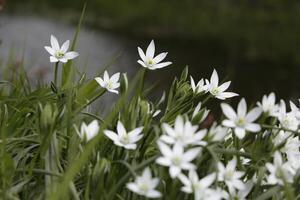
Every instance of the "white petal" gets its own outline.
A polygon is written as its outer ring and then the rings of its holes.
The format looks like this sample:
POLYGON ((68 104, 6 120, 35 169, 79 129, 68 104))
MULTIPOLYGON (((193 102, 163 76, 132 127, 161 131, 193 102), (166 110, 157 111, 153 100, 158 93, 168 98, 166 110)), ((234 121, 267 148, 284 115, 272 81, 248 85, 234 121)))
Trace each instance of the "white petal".
POLYGON ((105 130, 103 131, 106 136, 113 141, 118 141, 119 140, 118 135, 114 132, 109 130, 105 130))
POLYGON ((229 85, 230 87, 231 81, 227 81, 229 82, 226 82, 219 86, 218 89, 222 92, 226 90, 227 88, 228 90, 229 85))
POLYGON ((184 152, 184 157, 182 158, 186 161, 191 161, 195 159, 199 154, 201 150, 201 148, 195 148, 188 150, 185 154, 184 152))
POLYGON ((118 94, 120 92, 116 91, 118 90, 108 89, 108 91, 113 93, 118 94))
POLYGON ((139 60, 137 62, 141 65, 146 68, 148 68, 143 61, 139 60))
POLYGON ((144 127, 139 127, 137 128, 136 128, 128 133, 128 136, 133 138, 136 137, 142 132, 143 128, 144 127))
POLYGON ((79 57, 79 53, 78 53, 74 51, 70 51, 72 52, 67 52, 65 55, 65 57, 69 60, 76 58, 78 55, 79 57))
POLYGON ((150 190, 147 194, 146 196, 149 198, 157 198, 161 197, 161 193, 158 191, 154 190, 150 190))
POLYGON ((56 57, 52 56, 50 56, 50 62, 58 62, 59 61, 56 57))
POLYGON ((117 131, 119 136, 123 136, 127 134, 126 130, 122 122, 120 121, 118 121, 117 126, 117 131))
POLYGON ((134 150, 138 147, 137 146, 136 144, 128 144, 123 146, 125 147, 123 148, 134 150))
POLYGON ((222 123, 222 125, 228 127, 232 128, 236 126, 234 121, 228 120, 223 120, 222 123))
POLYGON ((58 60, 63 63, 65 63, 69 60, 65 57, 61 57, 63 58, 59 58, 58 60))
POLYGON ((161 62, 164 58, 165 60, 165 56, 166 57, 168 53, 166 52, 162 52, 164 53, 161 53, 154 58, 153 61, 156 63, 158 63, 161 62))
POLYGON ((61 47, 60 51, 63 51, 61 52, 66 53, 69 48, 69 40, 66 41, 66 43, 65 41, 61 47))
POLYGON ((258 132, 262 129, 261 128, 259 124, 252 123, 248 123, 248 125, 247 123, 245 127, 246 129, 247 130, 251 132, 258 132))
POLYGON ((101 87, 105 87, 105 84, 102 78, 98 77, 95 78, 95 79, 97 82, 101 87))
POLYGON ((155 45, 153 40, 152 40, 147 48, 146 53, 146 57, 149 58, 154 58, 155 49, 155 45))
POLYGON ((138 52, 141 59, 145 62, 146 58, 146 57, 143 51, 139 46, 138 48, 138 52))
POLYGON ((173 153, 172 152, 172 151, 169 146, 161 142, 157 142, 159 148, 162 154, 166 157, 171 157, 173 153))
POLYGON ((239 103, 238 106, 237 110, 237 114, 239 117, 243 117, 246 116, 247 109, 247 105, 245 100, 246 99, 242 98, 239 103))
POLYGON ((162 62, 164 63, 160 63, 153 66, 156 70, 157 69, 165 67, 172 64, 172 62, 162 62))
POLYGON ((47 52, 53 56, 55 55, 55 53, 54 49, 50 48, 52 47, 47 46, 43 47, 45 48, 47 52))
POLYGON ((212 75, 211 76, 210 83, 213 87, 217 87, 219 82, 219 78, 216 70, 214 68, 212 75))
POLYGON ((60 49, 59 44, 57 38, 53 35, 51 35, 51 40, 50 38, 51 45, 54 51, 59 51, 60 49))
POLYGON ((172 164, 170 160, 163 157, 160 157, 156 159, 156 163, 157 163, 163 166, 170 166, 172 164))
POLYGON ((181 170, 180 168, 175 166, 171 166, 169 169, 169 171, 171 178, 175 178, 176 177, 180 174, 181 170))
POLYGON ((227 104, 223 103, 222 102, 221 107, 223 112, 226 117, 231 120, 235 120, 237 117, 235 112, 232 108, 232 107, 227 104))
POLYGON ((216 175, 217 174, 214 173, 210 174, 200 180, 199 182, 203 187, 208 188, 214 181, 216 177, 216 175))
POLYGON ((230 92, 223 92, 218 95, 216 97, 223 100, 227 98, 235 97, 236 96, 240 96, 236 93, 230 92))
POLYGON ((139 193, 139 187, 134 183, 127 183, 126 187, 133 192, 137 193, 138 195, 139 193))
POLYGON ((236 127, 234 131, 236 136, 240 139, 243 139, 245 135, 246 134, 245 129, 238 127, 236 127))
POLYGON ((120 75, 120 73, 117 73, 113 75, 110 79, 112 82, 118 82, 120 75))
POLYGON ((246 116, 246 121, 248 122, 252 122, 256 120, 261 114, 262 112, 261 108, 257 107, 255 108, 253 108, 246 116))
POLYGON ((193 78, 192 77, 191 75, 190 77, 191 87, 194 92, 195 92, 196 88, 196 86, 193 78))
POLYGON ((174 144, 175 142, 175 140, 171 137, 166 135, 162 135, 159 139, 161 141, 168 144, 174 144))
POLYGON ((226 169, 231 171, 235 171, 236 166, 237 164, 237 160, 235 156, 233 159, 229 161, 226 167, 226 169))

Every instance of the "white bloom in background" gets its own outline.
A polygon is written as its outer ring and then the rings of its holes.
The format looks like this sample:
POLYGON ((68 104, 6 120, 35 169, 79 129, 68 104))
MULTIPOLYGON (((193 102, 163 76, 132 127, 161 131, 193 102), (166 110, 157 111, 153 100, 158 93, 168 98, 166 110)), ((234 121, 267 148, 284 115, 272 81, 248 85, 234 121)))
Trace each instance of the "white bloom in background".
POLYGON ((298 120, 300 120, 300 111, 298 107, 291 101, 290 102, 291 111, 298 120))
POLYGON ((276 116, 276 114, 278 111, 278 105, 276 104, 276 100, 275 93, 270 93, 269 96, 265 95, 263 96, 262 101, 263 102, 257 102, 257 105, 262 109, 264 113, 268 113, 271 116, 276 116))
POLYGON ((234 128, 235 135, 240 139, 244 138, 246 131, 253 132, 257 132, 261 130, 261 128, 259 124, 253 123, 261 114, 262 110, 258 107, 254 108, 248 113, 247 112, 247 105, 245 100, 244 98, 238 103, 237 114, 232 108, 232 107, 227 104, 223 103, 221 105, 222 110, 224 114, 228 119, 223 120, 222 125, 230 128, 234 128))
POLYGON ((277 113, 277 117, 279 121, 281 126, 286 129, 289 129, 295 131, 298 129, 299 123, 299 119, 298 121, 294 113, 295 112, 286 112, 286 105, 284 101, 282 100, 280 101, 279 112, 277 113))
POLYGON ((50 57, 50 62, 60 62, 65 63, 69 60, 73 59, 79 55, 77 52, 73 51, 67 52, 69 48, 69 40, 65 41, 61 47, 60 46, 56 37, 52 35, 50 40, 51 44, 51 48, 50 46, 46 46, 44 47, 51 56, 50 57))
POLYGON ((109 77, 109 75, 107 71, 105 71, 103 76, 103 80, 101 77, 96 77, 95 79, 97 82, 101 87, 106 89, 111 92, 118 94, 118 91, 116 89, 120 87, 119 79, 120 77, 120 73, 117 73, 109 77))
POLYGON ((171 62, 163 62, 161 63, 162 59, 163 61, 167 55, 167 52, 165 52, 161 53, 154 57, 155 51, 155 45, 153 40, 152 40, 147 48, 146 53, 146 55, 140 47, 138 47, 138 52, 141 59, 142 60, 138 60, 137 62, 142 65, 142 66, 151 70, 153 70, 165 67, 173 63, 171 62))
POLYGON ((87 125, 83 122, 82 121, 80 132, 77 130, 77 132, 79 136, 82 140, 84 140, 88 141, 95 137, 98 134, 99 130, 99 125, 97 120, 93 120, 92 122, 87 125))
POLYGON ((184 185, 181 189, 184 192, 189 194, 194 193, 195 197, 195 199, 200 200, 204 199, 203 200, 208 198, 208 194, 212 192, 210 191, 213 190, 208 187, 211 186, 214 181, 216 177, 216 174, 214 173, 210 174, 205 177, 201 179, 199 179, 197 172, 194 170, 190 170, 187 178, 184 174, 179 174, 178 177, 180 180, 184 185))
POLYGON ((248 199, 246 198, 252 189, 254 185, 251 179, 249 182, 248 180, 245 184, 245 188, 241 190, 240 190, 236 193, 231 194, 231 195, 233 198, 234 199, 240 200, 244 200, 248 199))
POLYGON ((288 182, 292 182, 293 180, 293 176, 291 172, 291 168, 288 162, 283 162, 282 157, 280 152, 276 151, 274 154, 273 164, 271 163, 266 163, 266 167, 267 169, 270 173, 267 178, 267 184, 277 184, 284 185, 284 180, 288 182))
POLYGON ((166 134, 162 135, 160 138, 160 140, 168 144, 175 144, 177 143, 181 145, 186 146, 191 144, 196 145, 206 145, 206 142, 202 141, 206 134, 207 130, 205 129, 197 132, 198 126, 193 126, 191 122, 187 120, 185 123, 183 118, 180 114, 179 116, 177 116, 174 124, 174 128, 172 128, 169 124, 165 123, 161 124, 163 129, 166 134))
POLYGON ((145 168, 141 176, 137 176, 134 182, 128 183, 126 184, 127 188, 133 192, 146 197, 149 198, 157 198, 161 197, 161 193, 155 189, 159 183, 159 179, 157 178, 152 178, 151 172, 149 168, 147 168, 149 167, 145 168))
POLYGON ((122 122, 118 121, 117 126, 117 133, 114 132, 109 130, 104 130, 104 134, 110 139, 114 142, 114 144, 118 146, 123 147, 126 149, 136 149, 137 146, 136 143, 138 141, 143 137, 143 134, 141 134, 143 127, 138 127, 127 133, 127 132, 122 122))
POLYGON ((202 79, 196 84, 198 85, 196 85, 194 80, 192 76, 190 76, 190 79, 191 87, 194 93, 197 94, 201 93, 202 92, 208 92, 206 91, 207 89, 207 88, 204 83, 204 79, 202 79))
POLYGON ((275 136, 272 140, 272 141, 276 147, 277 146, 278 146, 285 142, 285 141, 291 134, 290 132, 286 132, 283 130, 278 131, 280 132, 274 131, 272 132, 275 132, 276 135, 275 136))
POLYGON ((228 188, 230 192, 230 193, 234 193, 236 188, 238 190, 243 190, 245 189, 245 185, 240 179, 244 174, 244 172, 236 170, 237 162, 237 160, 235 156, 232 160, 230 160, 226 166, 226 168, 220 161, 218 164, 218 181, 224 181, 228 188))
POLYGON ((219 99, 224 100, 227 98, 232 98, 230 97, 238 96, 238 94, 231 92, 225 92, 228 88, 230 85, 231 81, 226 82, 222 84, 219 87, 219 78, 216 70, 214 68, 214 70, 211 76, 210 81, 210 83, 207 79, 206 82, 207 91, 209 91, 214 97, 219 99))
MULTIPOLYGON (((196 116, 198 119, 198 115, 200 115, 201 110, 200 112, 201 106, 201 102, 199 102, 195 108, 192 115, 192 119, 194 119, 196 116)), ((207 117, 210 111, 211 110, 207 110, 205 107, 204 110, 204 111, 201 117, 201 119, 199 119, 198 123, 200 123, 204 121, 207 117)))
POLYGON ((210 138, 210 140, 215 142, 224 140, 226 136, 228 133, 228 128, 220 126, 219 127, 215 121, 209 130, 207 136, 208 134, 208 138, 210 138))
POLYGON ((180 174, 182 170, 193 170, 197 167, 190 161, 192 161, 200 154, 201 148, 193 148, 185 152, 183 146, 177 143, 174 145, 172 149, 167 145, 161 142, 158 142, 157 144, 162 155, 163 156, 156 159, 156 163, 160 164, 160 165, 169 167, 169 173, 172 178, 176 177, 180 174))

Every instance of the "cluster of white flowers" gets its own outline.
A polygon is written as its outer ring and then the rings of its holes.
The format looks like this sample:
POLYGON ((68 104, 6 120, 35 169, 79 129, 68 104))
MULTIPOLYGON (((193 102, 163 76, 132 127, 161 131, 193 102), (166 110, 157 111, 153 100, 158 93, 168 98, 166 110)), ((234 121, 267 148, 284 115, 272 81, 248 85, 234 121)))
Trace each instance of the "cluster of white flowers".
MULTIPOLYGON (((200 178, 197 172, 201 171, 196 164, 201 156, 203 150, 213 144, 231 141, 242 141, 249 135, 254 134, 254 138, 271 136, 275 151, 272 161, 265 164, 268 173, 263 175, 263 183, 272 185, 279 184, 292 183, 293 179, 300 167, 300 143, 299 136, 293 133, 299 130, 300 120, 300 109, 291 101, 289 113, 283 100, 277 105, 275 94, 263 95, 262 102, 257 102, 257 106, 247 111, 247 104, 244 98, 239 101, 236 112, 228 103, 221 103, 221 110, 226 117, 219 126, 215 121, 209 129, 200 129, 199 124, 205 120, 209 113, 209 109, 201 108, 204 102, 199 102, 191 114, 191 121, 187 112, 177 116, 174 123, 162 123, 162 133, 156 141, 158 149, 161 155, 156 159, 156 164, 167 167, 171 178, 180 180, 183 186, 181 190, 188 194, 193 194, 196 200, 209 199, 213 200, 224 199, 245 199, 252 189, 255 182, 256 174, 251 178, 245 175, 247 171, 243 171, 241 165, 245 166, 252 162, 251 157, 233 156, 228 161, 228 157, 223 161, 215 159, 215 168, 210 169, 210 172, 200 178), (266 120, 272 121, 273 125, 264 125, 266 120), (196 125, 191 122, 200 115, 196 125)), ((195 94, 208 94, 208 98, 213 97, 222 100, 239 95, 232 92, 226 92, 230 85, 230 81, 219 85, 219 77, 217 71, 213 70, 210 80, 202 79, 197 83, 190 76, 190 87, 195 94)), ((123 123, 119 120, 116 126, 116 132, 109 130, 103 130, 104 135, 111 140, 117 146, 130 150, 137 150, 137 144, 143 137, 143 127, 138 127, 128 132, 123 123)), ((146 167, 141 176, 137 176, 134 182, 127 183, 127 188, 137 194, 152 198, 158 198, 163 195, 156 189, 160 182, 158 178, 153 178, 150 168, 146 167)), ((138 46, 138 53, 141 59, 137 63, 150 70, 154 70, 168 66, 172 62, 162 62, 167 55, 167 51, 155 56, 155 45, 153 39, 145 52, 138 46)), ((69 45, 69 40, 60 47, 56 38, 51 36, 51 47, 45 47, 50 54, 50 62, 66 62, 80 54, 74 52, 67 52, 69 45)), ((109 77, 107 70, 102 77, 95 77, 96 82, 108 91, 118 94, 120 72, 109 77)), ((80 131, 76 129, 80 138, 87 142, 95 137, 99 133, 99 123, 95 120, 88 124, 82 123, 80 131)), ((147 113, 152 117, 157 116, 161 111, 153 108, 147 102, 147 113)), ((241 153, 246 153, 244 148, 237 149, 241 153)))

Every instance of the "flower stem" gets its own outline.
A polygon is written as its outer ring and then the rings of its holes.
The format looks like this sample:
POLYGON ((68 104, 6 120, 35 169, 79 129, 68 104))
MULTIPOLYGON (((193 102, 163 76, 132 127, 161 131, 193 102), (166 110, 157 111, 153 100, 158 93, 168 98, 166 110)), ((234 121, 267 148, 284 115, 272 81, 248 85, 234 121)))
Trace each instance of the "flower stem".
POLYGON ((59 62, 56 62, 55 65, 54 80, 54 83, 56 87, 57 85, 57 80, 58 66, 59 62))

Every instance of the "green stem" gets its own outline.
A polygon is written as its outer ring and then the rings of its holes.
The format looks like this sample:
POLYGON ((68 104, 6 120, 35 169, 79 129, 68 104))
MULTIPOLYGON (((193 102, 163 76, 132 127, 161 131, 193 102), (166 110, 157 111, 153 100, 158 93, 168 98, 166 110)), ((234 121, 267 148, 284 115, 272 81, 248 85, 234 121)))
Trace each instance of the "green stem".
POLYGON ((57 85, 57 80, 58 68, 59 62, 56 62, 55 65, 54 80, 54 83, 56 87, 57 85))

